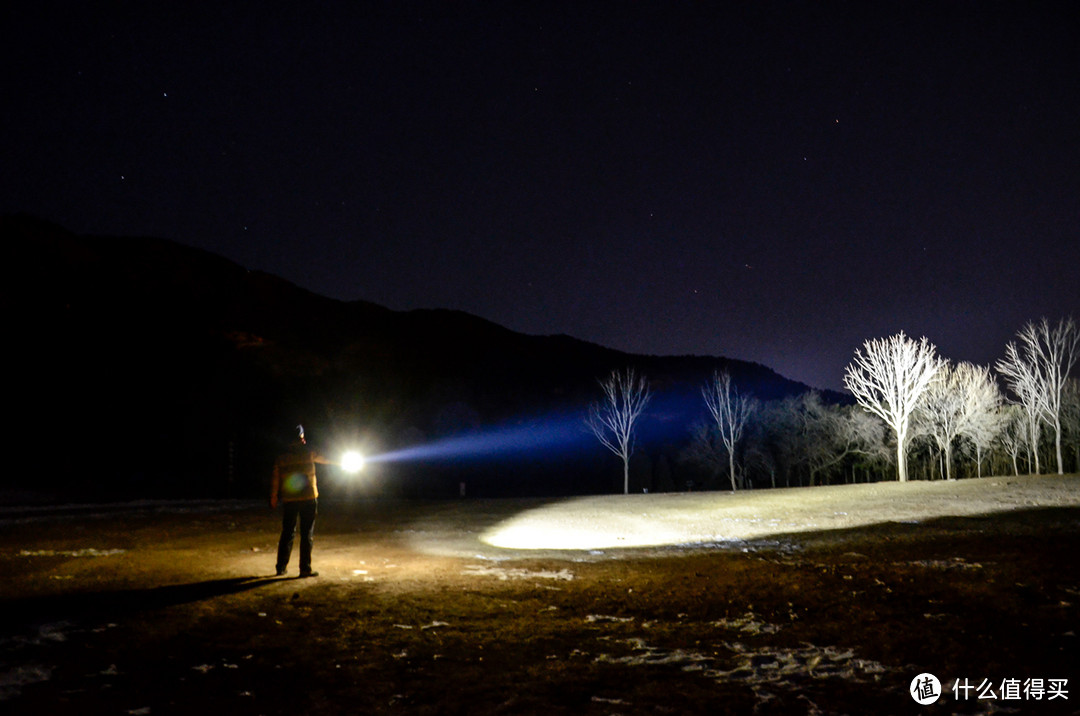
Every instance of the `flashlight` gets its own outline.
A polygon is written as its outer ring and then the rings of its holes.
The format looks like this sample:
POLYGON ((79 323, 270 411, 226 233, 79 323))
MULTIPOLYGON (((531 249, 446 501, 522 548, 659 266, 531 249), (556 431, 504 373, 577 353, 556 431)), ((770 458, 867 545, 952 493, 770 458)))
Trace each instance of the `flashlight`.
POLYGON ((358 451, 347 451, 342 455, 341 462, 341 466, 346 472, 355 473, 363 469, 365 461, 363 456, 358 451))

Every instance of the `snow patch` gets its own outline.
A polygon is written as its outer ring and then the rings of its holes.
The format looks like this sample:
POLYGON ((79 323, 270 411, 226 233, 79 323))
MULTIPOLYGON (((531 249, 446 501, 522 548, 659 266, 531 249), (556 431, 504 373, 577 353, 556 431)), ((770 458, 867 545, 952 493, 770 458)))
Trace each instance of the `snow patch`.
POLYGON ((594 703, 598 703, 614 705, 624 705, 622 706, 630 705, 630 702, 621 699, 604 697, 593 695, 590 700, 594 703))
POLYGON ((443 621, 437 620, 428 624, 417 627, 411 625, 396 623, 392 625, 395 628, 405 630, 412 630, 418 628, 422 631, 443 627, 450 626, 450 623, 443 621))
POLYGON ((33 627, 34 631, 32 635, 17 635, 9 637, 0 637, 0 646, 6 646, 10 643, 18 647, 29 645, 34 646, 66 642, 68 632, 73 631, 73 626, 70 622, 61 621, 59 622, 40 624, 33 627))
POLYGON ((21 550, 19 556, 25 557, 44 556, 85 557, 100 557, 111 556, 126 553, 125 549, 109 549, 101 550, 94 548, 84 548, 75 550, 21 550))
POLYGON ((623 656, 613 656, 602 652, 594 659, 594 663, 600 663, 636 666, 667 665, 679 666, 685 671, 703 671, 707 663, 711 661, 712 657, 681 649, 670 650, 649 646, 640 637, 621 641, 630 646, 633 653, 623 656))
POLYGON ((19 666, 4 672, 0 672, 0 702, 20 695, 23 687, 34 684, 49 681, 52 675, 52 667, 31 664, 19 666))
POLYGON ((890 669, 876 661, 856 657, 853 650, 829 646, 821 647, 809 644, 801 648, 769 647, 750 648, 738 642, 723 642, 722 646, 733 654, 731 668, 722 668, 722 661, 730 661, 726 658, 683 649, 668 649, 648 645, 641 637, 619 641, 630 649, 630 654, 617 656, 605 653, 595 656, 594 663, 636 666, 673 665, 687 672, 698 672, 704 677, 722 684, 732 683, 752 687, 760 703, 775 698, 768 690, 798 690, 806 680, 839 679, 855 682, 878 682, 890 669))
POLYGON ((968 570, 983 569, 983 564, 975 562, 966 562, 962 557, 956 557, 946 560, 919 560, 902 563, 907 565, 923 567, 932 569, 951 570, 968 570))
POLYGON ((481 565, 468 565, 462 570, 462 574, 469 576, 490 576, 495 577, 502 581, 530 579, 542 579, 568 581, 574 580, 574 574, 567 569, 562 569, 557 571, 547 570, 531 570, 516 568, 506 568, 481 565))
POLYGON ((735 631, 739 631, 748 634, 756 635, 765 634, 773 634, 779 632, 781 628, 779 625, 771 624, 760 621, 756 615, 752 612, 748 612, 741 617, 730 619, 722 619, 711 622, 709 625, 735 631))
POLYGON ((67 641, 67 631, 71 629, 72 625, 66 622, 47 623, 40 626, 38 630, 38 635, 39 639, 36 643, 41 643, 42 641, 59 643, 67 641))
POLYGON ((794 685, 805 678, 821 679, 838 678, 857 682, 876 681, 889 669, 876 661, 857 658, 853 650, 829 646, 821 647, 811 644, 798 648, 765 647, 750 649, 737 642, 723 644, 735 654, 735 668, 728 670, 711 670, 709 676, 717 681, 756 684, 794 685))
POLYGON ((421 631, 425 630, 447 626, 451 626, 448 622, 436 620, 429 624, 420 627, 421 631))

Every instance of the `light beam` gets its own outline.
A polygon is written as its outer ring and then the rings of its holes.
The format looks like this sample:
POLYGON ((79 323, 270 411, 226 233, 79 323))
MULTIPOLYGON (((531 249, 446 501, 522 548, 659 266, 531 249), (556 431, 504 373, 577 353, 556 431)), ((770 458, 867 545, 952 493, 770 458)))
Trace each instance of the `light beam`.
POLYGON ((367 457, 366 463, 410 461, 436 461, 492 458, 514 454, 524 454, 538 452, 549 454, 556 451, 573 452, 592 445, 580 414, 573 414, 547 419, 536 419, 509 426, 501 426, 438 439, 431 442, 390 451, 367 457))

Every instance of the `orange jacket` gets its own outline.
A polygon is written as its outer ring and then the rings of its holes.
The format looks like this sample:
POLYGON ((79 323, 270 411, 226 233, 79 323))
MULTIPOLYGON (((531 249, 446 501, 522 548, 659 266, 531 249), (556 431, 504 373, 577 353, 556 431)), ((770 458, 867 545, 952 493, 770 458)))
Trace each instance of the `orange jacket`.
POLYGON ((279 502, 292 502, 316 499, 318 494, 315 463, 332 464, 332 461, 303 444, 296 444, 288 451, 277 458, 274 466, 270 499, 272 507, 276 507, 279 502))

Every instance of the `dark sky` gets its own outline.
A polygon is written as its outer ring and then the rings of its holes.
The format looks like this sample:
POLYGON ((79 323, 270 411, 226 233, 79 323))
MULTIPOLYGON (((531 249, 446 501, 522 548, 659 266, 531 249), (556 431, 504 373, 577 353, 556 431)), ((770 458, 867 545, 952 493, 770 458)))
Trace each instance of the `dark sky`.
POLYGON ((3 62, 0 212, 28 211, 79 232, 161 236, 217 252, 249 268, 273 272, 327 297, 369 300, 395 308, 459 308, 528 334, 564 333, 626 351, 655 354, 708 354, 757 361, 814 386, 839 388, 845 365, 863 340, 899 332, 927 337, 952 359, 991 363, 1026 320, 1080 314, 1080 31, 1069 3, 910 2, 792 3, 747 2, 237 3, 6 3, 0 14, 0 56, 3 62))

